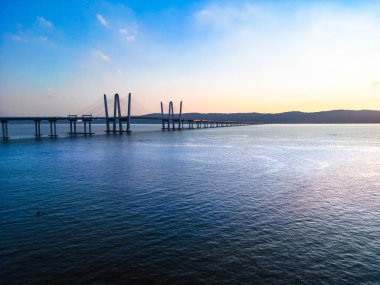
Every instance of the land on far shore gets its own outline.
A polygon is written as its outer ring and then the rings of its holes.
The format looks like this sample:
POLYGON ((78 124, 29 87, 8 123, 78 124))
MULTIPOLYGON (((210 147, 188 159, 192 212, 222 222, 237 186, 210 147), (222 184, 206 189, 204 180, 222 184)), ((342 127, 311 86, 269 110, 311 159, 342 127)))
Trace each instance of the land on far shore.
MULTIPOLYGON (((222 120, 239 121, 250 122, 260 124, 316 124, 353 123, 380 123, 380 111, 368 110, 334 110, 328 111, 313 112, 309 113, 296 111, 280 113, 189 113, 183 114, 183 118, 192 118, 210 120, 222 120)), ((152 116, 161 117, 160 113, 144 115, 146 116, 152 116)))
MULTIPOLYGON (((380 123, 380 111, 370 110, 331 110, 333 111, 307 112, 294 111, 279 113, 219 113, 185 113, 181 115, 185 119, 212 120, 234 121, 254 123, 257 124, 363 124, 380 123)), ((161 120, 145 120, 133 119, 132 123, 153 124, 161 124, 161 120)), ((161 113, 154 113, 150 114, 141 115, 141 117, 152 117, 161 118, 161 113)), ((15 124, 34 123, 31 121, 24 121, 23 120, 11 122, 15 124)), ((101 123, 106 122, 103 120, 97 120, 96 123, 101 123)), ((178 114, 176 113, 174 118, 178 118, 178 114)), ((167 118, 167 114, 165 114, 165 118, 167 118)), ((123 113, 124 117, 127 114, 123 113)))

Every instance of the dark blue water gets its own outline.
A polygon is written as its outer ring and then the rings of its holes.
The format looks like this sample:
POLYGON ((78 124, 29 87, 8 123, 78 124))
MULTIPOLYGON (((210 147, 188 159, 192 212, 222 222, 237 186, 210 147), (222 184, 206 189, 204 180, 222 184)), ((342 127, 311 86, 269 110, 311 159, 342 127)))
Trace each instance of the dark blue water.
POLYGON ((69 138, 34 140, 17 139, 0 145, 0 284, 380 284, 380 125, 266 125, 258 126, 164 132, 137 132, 129 136, 97 136, 90 138, 69 138))

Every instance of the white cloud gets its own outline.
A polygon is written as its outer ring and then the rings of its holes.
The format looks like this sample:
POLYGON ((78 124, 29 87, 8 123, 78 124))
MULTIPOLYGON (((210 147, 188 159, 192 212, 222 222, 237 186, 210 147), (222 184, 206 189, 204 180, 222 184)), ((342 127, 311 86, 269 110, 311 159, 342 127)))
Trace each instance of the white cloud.
POLYGON ((37 20, 39 23, 41 25, 47 28, 52 28, 54 27, 53 23, 44 18, 44 17, 39 16, 38 15, 37 20))
POLYGON ((110 62, 111 60, 111 58, 107 55, 104 53, 100 51, 93 51, 91 54, 93 57, 101 60, 106 62, 110 62))
POLYGON ((20 35, 12 35, 10 36, 11 40, 18 42, 27 42, 26 38, 20 35))
POLYGON ((230 27, 240 23, 240 24, 253 23, 255 19, 263 15, 262 9, 258 6, 252 4, 234 5, 220 5, 212 4, 196 12, 194 15, 195 20, 199 23, 204 24, 209 24, 218 27, 230 27))
MULTIPOLYGON (((376 74, 380 60, 378 49, 380 45, 380 22, 371 9, 361 8, 361 10, 332 5, 307 5, 301 8, 296 8, 286 13, 281 11, 281 6, 275 7, 259 7, 252 5, 217 5, 213 4, 205 7, 194 14, 196 26, 208 37, 199 38, 208 40, 198 43, 200 55, 209 66, 218 70, 239 70, 240 78, 247 77, 246 84, 248 88, 256 88, 261 84, 263 88, 276 88, 269 82, 276 81, 290 92, 302 86, 323 86, 324 90, 342 89, 350 82, 354 90, 353 82, 366 82, 376 74), (253 76, 262 79, 254 85, 250 84, 253 76)), ((232 81, 233 75, 225 74, 232 81)))
POLYGON ((96 17, 99 23, 103 26, 108 27, 109 25, 107 21, 101 14, 97 14, 96 17))
POLYGON ((131 31, 125 28, 121 28, 120 30, 119 28, 119 33, 124 36, 126 40, 130 42, 131 42, 135 40, 135 37, 137 33, 133 31, 131 31))
POLYGON ((39 38, 38 36, 38 41, 42 43, 46 43, 50 40, 48 38, 44 36, 40 36, 39 38))

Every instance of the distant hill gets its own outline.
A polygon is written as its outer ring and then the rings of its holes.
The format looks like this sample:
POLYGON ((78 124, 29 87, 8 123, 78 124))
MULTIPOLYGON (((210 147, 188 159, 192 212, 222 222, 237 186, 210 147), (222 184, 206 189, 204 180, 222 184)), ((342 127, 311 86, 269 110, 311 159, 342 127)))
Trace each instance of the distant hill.
MULTIPOLYGON (((309 124, 324 123, 328 124, 333 123, 380 123, 380 111, 366 110, 355 111, 351 110, 334 110, 328 111, 307 113, 298 111, 279 113, 190 113, 182 114, 184 118, 208 119, 211 120, 226 120, 250 122, 260 124, 309 124)), ((148 114, 147 116, 161 116, 161 114, 148 114)))

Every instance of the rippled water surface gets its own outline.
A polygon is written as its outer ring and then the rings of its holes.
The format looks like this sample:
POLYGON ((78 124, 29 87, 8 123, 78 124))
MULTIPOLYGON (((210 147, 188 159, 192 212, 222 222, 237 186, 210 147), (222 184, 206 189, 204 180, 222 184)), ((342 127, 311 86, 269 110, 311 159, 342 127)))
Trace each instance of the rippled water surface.
POLYGON ((256 126, 164 132, 157 131, 136 132, 128 136, 107 136, 49 139, 16 139, 0 145, 0 284, 261 284, 380 284, 380 125, 261 125, 256 126))

